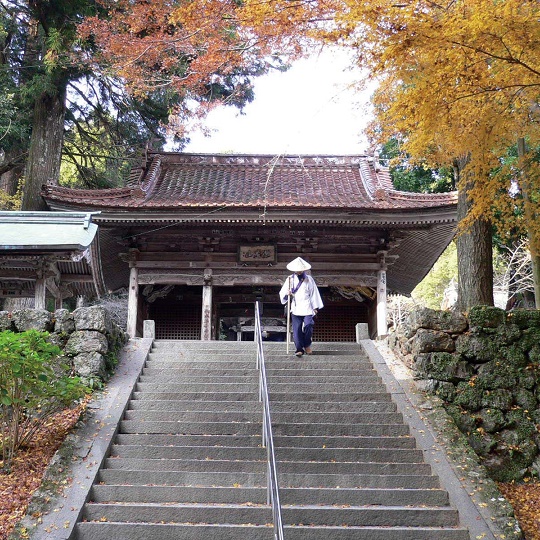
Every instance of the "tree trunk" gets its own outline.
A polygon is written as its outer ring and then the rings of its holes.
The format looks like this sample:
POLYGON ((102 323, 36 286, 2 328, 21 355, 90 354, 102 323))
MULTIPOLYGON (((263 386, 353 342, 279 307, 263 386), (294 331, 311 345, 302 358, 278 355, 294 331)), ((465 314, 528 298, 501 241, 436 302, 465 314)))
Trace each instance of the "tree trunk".
MULTIPOLYGON (((24 161, 21 160, 21 163, 15 165, 4 173, 0 173, 0 189, 4 190, 8 195, 12 196, 16 194, 24 168, 24 161)), ((12 160, 11 151, 7 151, 3 162, 0 165, 9 164, 12 160)), ((22 150, 16 149, 20 155, 21 151, 22 150)))
POLYGON ((531 200, 531 194, 533 191, 529 177, 527 158, 527 150, 524 138, 518 138, 518 155, 521 161, 522 172, 521 173, 521 185, 524 201, 524 210, 529 241, 529 249, 531 256, 531 260, 534 288, 535 305, 536 309, 540 309, 540 240, 536 231, 535 224, 537 217, 536 207, 537 203, 531 200))
MULTIPOLYGON (((461 311, 467 311, 472 307, 478 305, 494 306, 493 287, 492 232, 491 225, 488 221, 481 219, 473 222, 471 226, 464 230, 458 232, 457 241, 458 277, 458 290, 457 309, 461 311)), ((466 163, 465 159, 456 161, 454 169, 458 187, 458 222, 462 222, 468 214, 471 204, 468 195, 469 182, 461 176, 466 163)))
POLYGON ((22 210, 46 210, 46 205, 40 194, 42 184, 58 184, 60 172, 61 156, 63 141, 66 106, 66 90, 65 85, 53 95, 45 93, 38 97, 35 103, 31 139, 25 177, 25 184, 22 205, 22 210))

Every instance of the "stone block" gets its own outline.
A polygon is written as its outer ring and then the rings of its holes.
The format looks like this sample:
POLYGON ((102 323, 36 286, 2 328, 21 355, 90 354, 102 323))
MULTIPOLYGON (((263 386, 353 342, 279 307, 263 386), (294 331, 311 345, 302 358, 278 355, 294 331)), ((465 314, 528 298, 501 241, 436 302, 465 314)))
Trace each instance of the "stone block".
POLYGON ((75 324, 73 316, 67 309, 59 309, 54 312, 53 316, 54 324, 54 332, 57 333, 72 334, 75 330, 75 324))
POLYGON ((479 328, 495 328, 506 323, 506 312, 502 309, 490 306, 473 306, 469 313, 469 323, 470 327, 479 328))
POLYGON ((106 354, 108 351, 108 342, 106 336, 99 332, 95 331, 81 330, 83 331, 75 331, 69 338, 66 344, 65 351, 68 356, 75 356, 84 353, 97 352, 101 354, 106 354))
POLYGON ((410 325, 413 329, 417 330, 421 328, 446 332, 451 334, 462 333, 468 328, 468 323, 466 317, 462 314, 458 312, 450 311, 435 310, 428 308, 422 308, 411 313, 410 320, 410 325))
POLYGON ((13 325, 16 331, 21 332, 33 329, 42 332, 49 332, 53 330, 53 326, 52 314, 46 310, 24 308, 26 309, 14 310, 11 317, 13 325))
POLYGON ((455 349, 455 344, 452 338, 447 333, 439 331, 420 328, 414 337, 412 351, 414 354, 430 352, 453 352, 455 349))
POLYGON ((112 332, 112 323, 109 315, 103 307, 97 306, 93 306, 89 307, 77 308, 73 313, 76 330, 92 330, 100 332, 104 334, 112 332))
POLYGON ((104 356, 98 352, 94 351, 76 355, 73 359, 74 368, 78 375, 84 379, 97 378, 104 379, 106 375, 104 356))
POLYGON ((11 330, 12 328, 12 322, 9 311, 0 311, 0 331, 11 330))

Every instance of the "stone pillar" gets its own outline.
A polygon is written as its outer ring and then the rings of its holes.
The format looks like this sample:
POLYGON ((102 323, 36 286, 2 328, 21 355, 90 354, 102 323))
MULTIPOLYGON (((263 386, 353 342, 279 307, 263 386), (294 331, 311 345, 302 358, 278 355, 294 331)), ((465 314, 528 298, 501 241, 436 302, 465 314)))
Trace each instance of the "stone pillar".
POLYGON ((34 304, 35 309, 46 309, 46 286, 44 277, 38 277, 35 284, 35 306, 34 304))
POLYGON ((206 269, 204 273, 204 281, 202 293, 202 308, 201 331, 201 341, 208 341, 212 339, 212 273, 211 269, 206 269))
POLYGON ((127 332, 131 338, 136 337, 138 304, 138 294, 139 290, 138 281, 138 269, 135 262, 130 262, 130 278, 129 283, 128 306, 127 328, 127 332))
POLYGON ((387 322, 387 288, 386 273, 385 252, 380 252, 379 257, 380 269, 377 274, 377 337, 381 337, 387 335, 388 331, 387 322))

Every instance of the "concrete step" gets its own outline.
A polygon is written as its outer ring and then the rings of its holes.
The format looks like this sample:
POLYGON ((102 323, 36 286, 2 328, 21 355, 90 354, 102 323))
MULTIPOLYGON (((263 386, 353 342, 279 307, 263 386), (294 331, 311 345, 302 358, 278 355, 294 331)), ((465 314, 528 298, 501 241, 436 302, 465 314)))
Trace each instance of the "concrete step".
POLYGON ((174 378, 188 375, 193 376, 197 376, 226 377, 231 376, 236 377, 251 376, 257 378, 260 372, 253 366, 252 368, 229 368, 225 367, 207 368, 195 367, 191 364, 186 363, 186 366, 174 368, 169 365, 163 365, 162 367, 156 366, 152 363, 147 363, 147 367, 143 367, 142 375, 148 376, 153 375, 169 375, 174 378))
POLYGON ((258 396, 252 392, 237 392, 233 391, 211 392, 199 392, 193 391, 179 392, 138 390, 133 393, 132 399, 138 400, 153 401, 173 400, 178 401, 193 401, 197 400, 208 401, 254 401, 258 396))
MULTIPOLYGON (((280 470, 284 470, 285 464, 289 462, 300 465, 306 462, 317 464, 321 463, 344 464, 351 467, 352 473, 354 464, 379 463, 422 464, 422 451, 409 449, 365 448, 276 448, 276 459, 281 463, 280 470)), ((225 460, 266 461, 266 450, 254 447, 194 446, 154 446, 122 445, 114 444, 111 450, 111 460, 134 458, 140 459, 165 460, 225 460)))
POLYGON ((416 440, 411 436, 376 436, 372 435, 362 436, 331 436, 323 435, 321 436, 274 436, 274 442, 276 449, 281 448, 313 448, 317 449, 332 448, 347 448, 351 449, 364 448, 381 448, 385 449, 394 448, 416 448, 416 440))
MULTIPOLYGON (((252 383, 258 381, 259 375, 256 371, 249 375, 215 375, 210 372, 204 375, 186 371, 170 370, 165 369, 163 370, 154 370, 153 374, 144 373, 139 378, 139 382, 155 383, 170 382, 186 384, 184 383, 217 383, 221 384, 252 383)), ((381 386, 382 381, 378 376, 374 375, 357 376, 352 374, 339 376, 328 376, 313 375, 312 373, 295 376, 276 376, 268 377, 269 385, 284 384, 305 384, 316 385, 325 384, 346 384, 355 385, 355 387, 363 387, 373 385, 377 385, 381 386)))
POLYGON ((330 393, 374 392, 384 393, 386 390, 385 386, 378 380, 364 382, 361 378, 357 381, 353 380, 347 383, 343 382, 334 383, 334 382, 315 383, 295 382, 285 382, 281 383, 272 381, 268 381, 269 392, 273 394, 278 393, 290 393, 294 396, 299 394, 320 392, 325 394, 330 393))
MULTIPOLYGON (((254 435, 261 431, 260 422, 245 423, 225 422, 195 422, 186 424, 175 421, 152 421, 122 420, 120 424, 120 433, 141 433, 207 435, 254 435)), ((378 425, 366 424, 349 424, 315 423, 295 424, 273 422, 273 431, 276 436, 291 435, 348 436, 402 436, 409 435, 408 427, 402 424, 382 424, 378 425)))
MULTIPOLYGON (((223 422, 247 423, 262 422, 262 412, 213 410, 205 411, 182 411, 182 412, 168 411, 126 410, 124 418, 127 421, 156 422, 163 421, 180 423, 213 422, 223 422)), ((345 413, 334 413, 337 414, 347 414, 345 413)), ((324 413, 314 413, 318 415, 324 413)))
MULTIPOLYGON (((160 339, 153 342, 153 349, 169 349, 194 351, 207 350, 223 350, 230 349, 234 351, 255 349, 255 343, 252 341, 210 341, 190 340, 162 340, 160 339)), ((313 347, 319 351, 336 351, 344 354, 348 353, 353 354, 362 354, 362 350, 359 344, 351 342, 316 342, 313 347)), ((263 345, 265 352, 271 352, 275 351, 282 352, 286 351, 286 342, 264 342, 263 345)))
POLYGON ((409 435, 409 427, 402 424, 382 424, 378 425, 366 424, 343 424, 321 423, 313 424, 309 423, 303 424, 298 424, 279 423, 273 422, 273 431, 275 436, 288 436, 292 435, 296 436, 309 435, 330 436, 328 435, 339 436, 404 436, 409 435))
MULTIPOLYGON (((98 481, 107 484, 181 486, 217 486, 242 487, 266 487, 266 473, 239 472, 165 471, 116 469, 101 469, 98 476, 98 481)), ((438 477, 423 474, 419 475, 410 474, 392 475, 370 474, 322 474, 278 473, 280 488, 349 488, 440 489, 438 477)))
POLYGON ((273 380, 274 377, 302 377, 311 375, 320 377, 335 376, 356 377, 373 376, 377 376, 376 371, 372 368, 371 365, 364 367, 356 367, 353 369, 339 369, 339 365, 332 369, 328 367, 316 368, 311 368, 311 366, 307 366, 304 368, 285 367, 279 368, 267 368, 267 376, 269 380, 273 380))
POLYGON ((247 360, 239 360, 234 362, 234 364, 225 362, 213 361, 194 361, 186 360, 182 361, 166 360, 161 360, 159 356, 154 359, 148 359, 145 366, 150 369, 167 369, 195 371, 218 370, 226 370, 231 371, 244 370, 248 371, 254 369, 256 365, 255 361, 253 359, 247 360))
MULTIPOLYGON (((201 503, 246 503, 265 504, 267 493, 266 488, 231 487, 165 486, 144 486, 95 484, 92 489, 90 500, 94 502, 131 502, 164 503, 196 502, 201 503)), ((440 489, 415 489, 341 488, 328 489, 318 488, 280 488, 281 501, 283 505, 297 504, 310 505, 321 505, 330 502, 334 505, 354 504, 359 506, 376 505, 399 506, 413 505, 426 506, 448 506, 448 493, 440 489)))
POLYGON ((438 477, 422 474, 418 475, 412 474, 400 474, 382 475, 381 473, 371 474, 320 474, 278 473, 279 483, 280 487, 313 488, 323 487, 330 488, 372 488, 417 489, 440 488, 438 477))
MULTIPOLYGON (((77 540, 148 540, 199 540, 205 538, 216 540, 270 540, 274 538, 274 533, 272 528, 268 526, 233 526, 177 524, 136 524, 106 523, 86 522, 77 524, 77 540)), ((328 527, 324 526, 316 527, 286 527, 284 532, 287 540, 363 540, 470 540, 469 534, 465 530, 434 527, 399 527, 391 529, 387 527, 328 527)))
MULTIPOLYGON (((253 412, 262 412, 262 403, 257 401, 208 401, 196 400, 192 401, 180 400, 132 400, 129 405, 129 410, 164 411, 193 411, 216 410, 253 412)), ((333 402, 329 403, 313 402, 272 402, 271 407, 272 413, 283 412, 347 412, 370 413, 388 413, 396 411, 396 405, 392 402, 333 402)))
MULTIPOLYGON (((271 414, 273 424, 282 423, 330 423, 385 424, 397 424, 403 421, 402 414, 394 412, 387 413, 381 412, 330 412, 326 411, 304 412, 282 412, 274 409, 271 414)), ((124 417, 125 420, 137 420, 145 422, 150 421, 199 422, 262 422, 262 412, 216 410, 212 411, 169 411, 127 410, 124 417)))
POLYGON ((210 401, 196 400, 192 401, 182 400, 158 400, 154 401, 146 400, 131 400, 129 404, 129 411, 167 411, 179 413, 187 412, 200 411, 250 412, 262 414, 263 407, 261 402, 257 401, 210 401))
POLYGON ((164 392, 181 393, 186 392, 195 393, 233 392, 250 393, 256 396, 258 391, 258 381, 253 382, 231 383, 219 383, 215 382, 209 383, 175 383, 177 382, 161 383, 137 382, 135 386, 135 392, 164 392))
POLYGON ((259 473, 241 472, 211 472, 189 471, 148 471, 117 469, 100 469, 97 480, 106 484, 160 486, 208 486, 212 487, 225 486, 231 489, 238 487, 255 487, 266 488, 266 472, 259 473))
MULTIPOLYGON (((259 461, 214 459, 207 458, 195 459, 158 458, 148 459, 142 458, 116 457, 107 459, 104 466, 109 470, 166 471, 223 472, 265 472, 267 464, 263 453, 259 461)), ((371 475, 431 475, 431 469, 429 465, 423 463, 411 462, 400 463, 396 462, 329 462, 283 461, 278 458, 278 471, 284 474, 302 471, 306 474, 331 475, 356 474, 371 475)))
MULTIPOLYGON (((91 521, 100 521, 104 516, 107 522, 184 523, 217 524, 221 523, 234 524, 265 524, 272 520, 271 509, 267 504, 250 506, 237 504, 219 505, 180 503, 169 505, 128 503, 124 504, 112 504, 96 503, 85 506, 84 519, 91 521)), ((420 508, 385 506, 374 508, 354 506, 346 508, 327 506, 308 507, 296 506, 284 506, 282 513, 284 522, 289 526, 297 526, 301 524, 333 526, 347 526, 426 527, 454 527, 457 523, 457 512, 450 508, 420 508)))
POLYGON ((240 352, 236 353, 232 352, 217 351, 209 353, 207 352, 192 352, 188 353, 171 351, 161 352, 150 352, 148 356, 148 361, 151 362, 158 360, 162 362, 177 362, 188 361, 194 364, 201 362, 210 362, 225 364, 229 364, 233 367, 239 362, 251 362, 251 367, 256 366, 256 353, 255 349, 251 352, 245 353, 240 352))
MULTIPOLYGON (((256 365, 256 357, 246 355, 236 356, 234 360, 209 355, 198 357, 180 357, 173 354, 169 355, 150 353, 146 363, 147 367, 158 368, 185 369, 191 366, 195 369, 253 369, 256 365)), ((373 366, 369 360, 363 360, 352 357, 348 359, 327 357, 323 358, 305 357, 300 358, 294 357, 273 358, 265 359, 266 370, 295 369, 351 370, 360 373, 373 369, 373 366)))
POLYGON ((245 423, 227 422, 195 422, 186 424, 173 421, 167 421, 146 422, 125 420, 120 422, 120 433, 170 434, 211 435, 255 435, 261 432, 261 426, 260 422, 245 423))
POLYGON ((203 539, 220 540, 274 540, 274 533, 272 528, 264 525, 253 526, 237 525, 229 525, 225 527, 218 525, 176 524, 151 524, 83 522, 77 524, 76 540, 199 540, 203 539))
POLYGON ((251 375, 225 375, 215 376, 211 374, 204 375, 188 373, 178 373, 173 370, 164 370, 159 374, 142 374, 139 378, 139 383, 163 383, 198 384, 258 384, 259 376, 256 371, 251 375))
POLYGON ((359 389, 355 392, 322 391, 316 392, 284 391, 284 389, 276 390, 273 388, 269 388, 269 396, 271 403, 271 407, 274 402, 288 402, 297 401, 308 402, 313 401, 322 403, 323 402, 390 402, 391 398, 387 392, 377 391, 363 391, 359 389))
MULTIPOLYGON (((383 448, 408 448, 412 449, 416 447, 416 440, 410 436, 369 436, 274 436, 274 443, 277 448, 383 448)), ((117 445, 179 446, 236 447, 234 446, 246 447, 261 446, 261 434, 251 435, 192 435, 170 434, 125 434, 119 433, 116 438, 117 445)))
POLYGON ((163 434, 125 434, 119 433, 116 437, 115 442, 119 445, 123 445, 174 446, 178 445, 183 446, 208 446, 215 447, 219 446, 230 447, 240 446, 241 447, 256 447, 262 445, 262 441, 261 432, 253 435, 201 435, 163 434))
MULTIPOLYGON (((104 467, 110 470, 117 470, 156 471, 179 472, 204 472, 209 473, 213 472, 224 473, 265 473, 267 465, 265 452, 261 449, 258 461, 251 461, 247 459, 234 460, 214 459, 177 459, 164 457, 160 459, 154 458, 135 458, 115 457, 106 459, 104 467)), ((410 468, 414 465, 407 464, 410 468)))
POLYGON ((266 462, 266 450, 260 447, 249 446, 245 447, 241 446, 228 447, 220 446, 170 446, 148 445, 147 446, 114 444, 111 450, 111 458, 151 458, 156 460, 165 459, 171 459, 224 460, 231 460, 236 461, 240 460, 257 461, 262 460, 266 462))

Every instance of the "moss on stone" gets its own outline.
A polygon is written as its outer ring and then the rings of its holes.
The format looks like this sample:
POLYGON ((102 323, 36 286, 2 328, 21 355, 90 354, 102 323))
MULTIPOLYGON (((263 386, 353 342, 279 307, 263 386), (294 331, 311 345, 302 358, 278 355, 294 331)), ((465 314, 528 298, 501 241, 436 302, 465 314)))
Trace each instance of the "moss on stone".
POLYGON ((494 328, 505 323, 506 319, 506 312, 502 309, 490 306, 473 306, 468 315, 470 327, 487 328, 494 328))
POLYGON ((511 311, 507 313, 507 321, 517 325, 520 329, 533 328, 533 327, 540 328, 540 310, 535 310, 517 309, 511 311))
POLYGON ((517 407, 506 413, 506 418, 508 423, 508 427, 512 429, 512 432, 516 434, 517 437, 516 442, 520 444, 525 441, 532 440, 534 436, 538 432, 532 416, 522 408, 517 407))
POLYGON ((504 389, 496 389, 494 390, 487 390, 483 393, 482 398, 482 407, 487 408, 497 408, 501 410, 506 411, 510 410, 513 404, 514 399, 513 394, 510 390, 504 389))
POLYGON ((486 409, 482 409, 475 414, 477 422, 485 431, 489 433, 493 433, 499 431, 505 427, 507 423, 504 413, 500 409, 494 408, 488 408, 486 409))
POLYGON ((454 401, 456 393, 456 388, 454 384, 449 382, 440 382, 437 386, 435 393, 441 399, 446 402, 450 402, 454 401))
POLYGON ((424 358, 421 364, 423 373, 429 378, 447 382, 456 382, 470 379, 474 372, 471 365, 460 359, 459 355, 446 352, 435 352, 424 358))
POLYGON ((530 352, 534 347, 537 347, 540 342, 540 328, 530 328, 523 330, 521 338, 519 341, 519 345, 522 350, 526 352, 530 352))
POLYGON ((471 433, 472 431, 476 430, 477 426, 476 420, 471 413, 462 409, 462 408, 455 405, 449 405, 445 407, 447 413, 452 419, 457 427, 462 433, 467 434, 471 433))
POLYGON ((478 370, 478 375, 476 379, 476 383, 481 390, 508 389, 516 388, 519 378, 519 367, 515 366, 504 360, 499 360, 483 364, 478 370))
POLYGON ((472 332, 472 333, 460 335, 456 340, 456 352, 461 355, 471 363, 484 363, 489 362, 500 357, 500 346, 493 336, 489 336, 482 332, 472 332))
POLYGON ((480 409, 482 405, 482 397, 483 391, 475 385, 465 382, 459 382, 456 389, 455 405, 459 406, 471 411, 475 411, 480 409))
POLYGON ((517 405, 525 410, 530 412, 535 410, 538 405, 538 401, 534 394, 528 389, 520 387, 515 390, 514 395, 514 399, 517 405))
POLYGON ((522 332, 518 326, 514 324, 504 324, 499 326, 495 329, 494 336, 497 343, 503 345, 508 345, 516 342, 521 338, 522 332))
POLYGON ((493 449, 498 445, 494 437, 486 432, 481 428, 471 432, 468 436, 469 443, 477 455, 482 456, 480 457, 488 456, 493 449))

